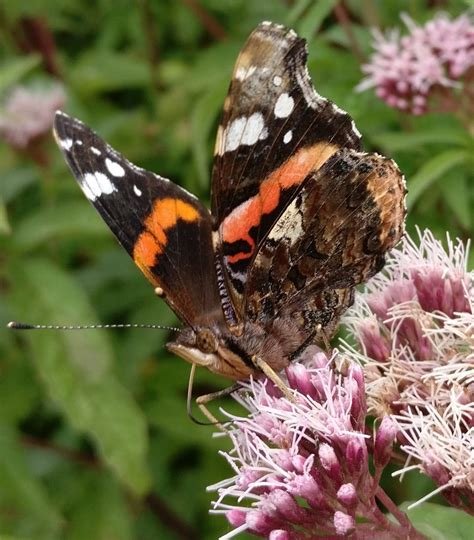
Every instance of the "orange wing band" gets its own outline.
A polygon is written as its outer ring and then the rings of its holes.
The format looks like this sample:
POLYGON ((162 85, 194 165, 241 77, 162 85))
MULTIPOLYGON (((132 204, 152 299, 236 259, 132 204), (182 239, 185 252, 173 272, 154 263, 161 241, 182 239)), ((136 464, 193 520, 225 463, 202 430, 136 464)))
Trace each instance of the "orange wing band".
POLYGON ((133 258, 136 264, 148 275, 147 270, 155 265, 159 256, 164 252, 168 239, 166 231, 177 225, 178 221, 181 220, 188 222, 193 222, 199 220, 199 212, 194 206, 180 199, 170 198, 165 198, 157 201, 154 205, 151 213, 146 219, 144 223, 145 229, 138 238, 134 246, 133 253, 133 258))
POLYGON ((251 247, 250 251, 227 256, 228 263, 234 263, 252 256, 256 245, 250 234, 251 228, 258 226, 263 215, 271 213, 278 206, 281 192, 286 189, 301 184, 311 171, 319 169, 339 148, 334 145, 326 143, 318 143, 310 147, 303 148, 274 171, 262 182, 256 195, 236 208, 226 217, 221 226, 222 238, 225 243, 232 243, 244 239, 251 247))

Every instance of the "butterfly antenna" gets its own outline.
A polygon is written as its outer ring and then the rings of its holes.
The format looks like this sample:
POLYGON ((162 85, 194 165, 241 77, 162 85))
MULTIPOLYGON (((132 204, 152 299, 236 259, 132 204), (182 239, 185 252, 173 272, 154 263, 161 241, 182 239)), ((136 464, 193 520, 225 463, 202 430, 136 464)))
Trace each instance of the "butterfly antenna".
POLYGON ((84 330, 107 329, 156 329, 169 330, 177 332, 181 331, 179 328, 155 324, 105 324, 83 325, 39 325, 12 321, 7 324, 8 329, 21 330, 84 330))

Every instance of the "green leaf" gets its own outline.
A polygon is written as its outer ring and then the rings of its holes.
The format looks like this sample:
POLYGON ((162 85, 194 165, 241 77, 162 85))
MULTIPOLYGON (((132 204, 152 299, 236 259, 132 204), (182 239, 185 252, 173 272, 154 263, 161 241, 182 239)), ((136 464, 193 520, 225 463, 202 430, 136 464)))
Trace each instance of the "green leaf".
POLYGON ((443 506, 431 503, 424 503, 410 510, 406 510, 410 503, 403 503, 402 508, 407 514, 409 519, 418 530, 423 533, 431 540, 469 540, 473 538, 474 522, 474 517, 460 510, 450 507, 443 506))
POLYGON ((140 58, 130 55, 115 53, 107 50, 99 51, 95 50, 88 53, 84 54, 82 58, 77 62, 70 72, 71 82, 77 92, 83 95, 95 94, 103 92, 115 91, 130 88, 141 88, 149 84, 150 76, 150 71, 146 62, 140 58))
MULTIPOLYGON (((0 395, 2 400, 0 410, 0 422, 10 422, 19 421, 25 418, 30 412, 38 404, 40 391, 37 383, 35 374, 31 364, 25 361, 24 357, 16 347, 4 354, 1 362, 0 391, 0 395)), ((0 335, 3 339, 3 334, 9 333, 8 338, 13 338, 11 330, 5 328, 0 330, 0 335)))
POLYGON ((0 93, 4 92, 8 88, 18 83, 27 74, 40 64, 41 60, 41 55, 33 54, 25 57, 14 58, 5 63, 2 64, 0 68, 0 93))
POLYGON ((466 134, 463 130, 447 127, 446 128, 436 129, 427 131, 401 132, 398 133, 394 132, 381 133, 373 135, 373 142, 378 144, 392 152, 407 150, 417 152, 421 146, 434 144, 438 144, 458 146, 464 146, 470 143, 466 134))
POLYGON ((308 11, 296 29, 299 35, 309 40, 317 33, 326 17, 327 17, 339 0, 317 0, 308 11))
POLYGON ((215 121, 219 114, 221 107, 220 99, 224 92, 224 88, 228 85, 227 80, 223 80, 221 84, 215 86, 213 90, 203 95, 195 105, 191 119, 192 139, 192 148, 198 172, 198 177, 202 187, 207 187, 209 183, 209 161, 210 155, 208 144, 215 121))
POLYGON ((465 150, 459 150, 448 150, 437 155, 425 163, 412 177, 408 179, 408 189, 407 202, 408 208, 412 208, 416 201, 431 184, 436 181, 442 179, 441 177, 454 167, 468 161, 469 156, 465 150))
POLYGON ((131 513, 127 507, 127 503, 118 485, 109 477, 104 474, 89 474, 83 484, 81 497, 74 506, 74 511, 71 521, 68 526, 68 533, 65 540, 81 540, 85 539, 104 540, 127 540, 132 538, 131 513))
MULTIPOLYGON (((115 472, 119 478, 135 492, 141 494, 147 490, 150 481, 146 461, 148 439, 145 419, 126 388, 121 385, 111 370, 112 354, 105 332, 38 332, 27 335, 31 345, 31 354, 42 381, 51 397, 61 408, 73 427, 89 435, 95 442, 104 460, 115 472)), ((43 322, 81 323, 86 321, 90 323, 95 320, 94 314, 82 290, 72 278, 50 262, 40 259, 24 260, 14 271, 15 276, 17 305, 25 306, 24 312, 18 315, 43 322)))
POLYGON ((443 181, 438 183, 445 202, 464 229, 469 230, 472 224, 471 213, 472 203, 470 185, 470 178, 458 166, 447 173, 444 177, 443 181))
POLYGON ((21 528, 17 532, 28 530, 32 538, 43 538, 50 537, 59 531, 63 520, 50 501, 46 492, 43 487, 33 475, 27 465, 24 453, 17 441, 16 436, 12 428, 4 424, 0 424, 0 497, 1 525, 4 532, 17 533, 15 524, 21 523, 21 528), (10 514, 5 510, 10 507, 16 510, 10 514))
MULTIPOLYGON (((183 78, 179 81, 176 81, 176 86, 185 85, 188 92, 206 92, 225 81, 226 87, 228 85, 233 65, 241 44, 233 40, 229 40, 217 44, 202 51, 190 68, 183 74, 183 78)), ((221 108, 225 95, 225 89, 218 102, 221 108)))
POLYGON ((288 13, 286 20, 286 25, 290 26, 294 25, 299 18, 301 17, 308 7, 312 2, 312 0, 298 0, 293 6, 288 13))
POLYGON ((37 171, 34 166, 26 165, 21 166, 17 163, 14 168, 7 170, 2 170, 0 174, 0 196, 6 204, 11 201, 26 188, 38 180, 38 176, 37 171))
POLYGON ((84 236, 105 237, 109 232, 98 215, 94 214, 86 200, 79 201, 62 203, 52 207, 41 207, 37 212, 33 212, 16 227, 13 239, 15 247, 22 251, 26 251, 38 247, 42 247, 44 243, 52 239, 71 237, 83 238, 84 236))

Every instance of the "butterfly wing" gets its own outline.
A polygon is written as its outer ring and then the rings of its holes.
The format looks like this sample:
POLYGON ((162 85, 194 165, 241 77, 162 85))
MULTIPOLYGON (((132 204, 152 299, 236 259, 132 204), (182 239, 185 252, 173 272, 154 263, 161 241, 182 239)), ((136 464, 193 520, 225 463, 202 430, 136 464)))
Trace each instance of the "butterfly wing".
POLYGON ((306 68, 306 42, 292 31, 271 23, 261 23, 250 36, 237 59, 217 136, 212 177, 212 213, 216 220, 215 246, 220 258, 222 278, 232 301, 234 313, 226 319, 243 320, 247 273, 261 245, 310 172, 319 169, 340 148, 360 149, 360 136, 348 114, 321 96, 314 90, 306 68))
POLYGON ((54 122, 54 135, 72 172, 86 196, 98 211, 119 241, 152 284, 162 290, 164 298, 181 319, 191 325, 204 324, 221 313, 214 268, 214 258, 211 237, 211 219, 208 210, 192 195, 167 179, 133 165, 83 123, 59 111, 54 122))
POLYGON ((246 310, 248 319, 268 327, 276 319, 295 321, 306 338, 317 332, 320 325, 330 337, 341 315, 352 301, 354 287, 367 280, 383 268, 385 253, 399 241, 404 231, 405 207, 405 186, 403 177, 393 161, 382 156, 343 149, 336 153, 319 169, 310 173, 304 181, 302 188, 287 207, 260 247, 249 272, 246 293, 246 310))

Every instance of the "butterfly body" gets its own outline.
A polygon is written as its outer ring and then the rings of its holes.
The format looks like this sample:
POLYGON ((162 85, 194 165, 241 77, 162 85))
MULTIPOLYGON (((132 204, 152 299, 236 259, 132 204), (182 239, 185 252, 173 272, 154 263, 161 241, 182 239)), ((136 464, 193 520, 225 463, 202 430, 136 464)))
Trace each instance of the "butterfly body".
POLYGON ((138 266, 186 326, 167 348, 190 362, 232 379, 241 380, 259 372, 254 359, 260 359, 277 371, 283 369, 311 343, 331 338, 343 313, 352 302, 355 287, 382 269, 386 252, 397 243, 404 231, 404 180, 394 161, 379 155, 361 151, 361 137, 349 115, 315 91, 306 70, 306 42, 280 25, 261 23, 251 35, 237 59, 217 135, 212 176, 211 212, 189 192, 156 174, 133 165, 84 124, 62 113, 57 114, 54 133, 69 165, 84 192, 138 266))

